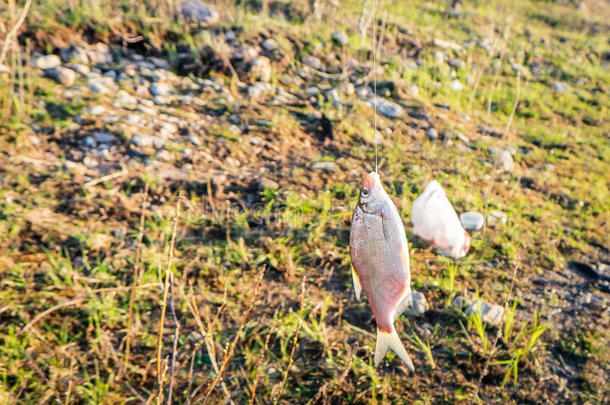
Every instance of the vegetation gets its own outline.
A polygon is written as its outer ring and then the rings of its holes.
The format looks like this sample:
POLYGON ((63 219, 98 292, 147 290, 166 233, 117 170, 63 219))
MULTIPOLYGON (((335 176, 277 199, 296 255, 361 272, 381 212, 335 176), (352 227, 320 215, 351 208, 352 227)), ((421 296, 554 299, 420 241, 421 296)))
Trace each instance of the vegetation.
MULTIPOLYGON (((377 1, 376 18, 366 25, 371 3, 353 0, 330 2, 278 1, 214 1, 221 18, 211 27, 201 27, 178 17, 180 2, 160 0, 10 1, 0 7, 0 50, 6 48, 0 84, 0 403, 391 403, 608 403, 610 398, 608 283, 569 269, 568 260, 594 264, 610 261, 608 238, 610 228, 608 24, 610 9, 606 2, 540 1, 464 1, 459 12, 446 1, 377 1), (431 309, 418 318, 401 317, 395 325, 417 368, 414 376, 390 354, 378 369, 373 366, 375 322, 367 302, 357 302, 352 291, 348 243, 350 216, 356 202, 359 180, 374 166, 374 111, 358 97, 358 89, 372 84, 372 32, 378 35, 378 96, 399 103, 406 112, 394 120, 378 114, 380 176, 403 217, 409 241, 413 288, 426 296, 431 309), (39 55, 56 54, 74 44, 109 44, 113 57, 111 71, 124 72, 130 54, 166 60, 174 74, 197 87, 192 105, 140 103, 137 107, 118 109, 116 95, 90 92, 83 74, 69 87, 54 82, 31 65, 39 55), (409 221, 411 203, 433 177, 441 181, 457 211, 504 212, 508 217, 474 234, 469 255, 456 263, 440 257, 413 235, 409 221), (278 49, 269 53, 272 69, 271 85, 297 97, 277 102, 278 91, 258 99, 247 95, 253 79, 227 48, 229 30, 240 43, 258 48, 262 40, 274 38, 278 49), (134 149, 131 127, 123 125, 126 114, 146 116, 145 109, 156 108, 147 131, 156 134, 174 119, 199 125, 195 129, 181 124, 162 152, 134 149), (498 328, 484 322, 480 310, 467 315, 450 304, 461 295, 504 306, 504 324, 498 328), (75 157, 87 137, 100 130, 113 133, 114 146, 99 152, 97 165, 75 157), (512 148, 515 170, 498 172, 495 161, 503 147, 512 148), (298 78, 305 55, 317 56, 324 66, 298 78), (327 91, 348 88, 350 82, 357 92, 341 90, 341 102, 335 104, 327 91), (345 31, 349 42, 342 46, 330 39, 335 30, 345 31), (27 16, 11 42, 10 32, 27 6, 27 16), (107 112, 95 117, 87 108, 101 104, 107 112), (327 170, 311 168, 314 161, 334 164, 327 170), (305 92, 310 86, 321 90, 312 97, 305 92), (440 139, 427 139, 431 127, 440 139), (119 114, 119 123, 104 118, 119 114)), ((139 98, 153 98, 121 84, 120 89, 139 98)))

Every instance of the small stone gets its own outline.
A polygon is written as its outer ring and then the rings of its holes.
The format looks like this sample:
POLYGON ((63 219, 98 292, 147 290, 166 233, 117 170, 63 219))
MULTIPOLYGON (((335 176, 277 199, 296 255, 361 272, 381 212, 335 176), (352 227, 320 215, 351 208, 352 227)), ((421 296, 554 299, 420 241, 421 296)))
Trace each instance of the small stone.
POLYGON ((52 54, 50 55, 46 55, 38 57, 35 61, 35 66, 41 69, 45 70, 55 68, 60 66, 61 62, 60 58, 56 55, 52 54))
POLYGON ((97 143, 101 143, 105 144, 114 142, 115 138, 114 135, 111 134, 107 132, 97 132, 92 135, 94 139, 97 143))
POLYGON ((201 142, 197 136, 193 135, 189 135, 187 139, 194 145, 196 146, 200 146, 201 144, 201 142))
POLYGON ((464 68, 466 64, 465 63, 464 61, 460 59, 455 58, 448 61, 449 66, 455 69, 460 69, 464 68))
POLYGON ((94 105, 96 106, 91 106, 86 108, 86 112, 91 115, 100 115, 104 113, 105 113, 106 109, 104 106, 100 105, 94 105))
POLYGON ((507 214, 504 213, 500 211, 494 210, 489 213, 487 220, 488 225, 493 227, 500 223, 504 224, 507 223, 507 214))
POLYGON ((451 307, 462 310, 468 306, 469 304, 465 297, 461 296, 457 296, 452 300, 451 304, 451 307))
POLYGON ((250 76, 252 80, 256 81, 269 82, 271 78, 271 64, 269 58, 263 56, 259 56, 252 61, 250 67, 250 76))
POLYGON ((262 143, 262 139, 256 135, 248 140, 250 144, 257 146, 260 146, 262 143))
POLYGON ((339 45, 344 46, 348 44, 349 44, 349 39, 347 35, 344 31, 340 30, 339 30, 332 33, 331 37, 333 41, 334 42, 339 45))
POLYGON ((134 135, 131 140, 133 144, 139 147, 148 147, 153 145, 153 138, 152 136, 142 135, 134 135))
POLYGON ((76 75, 74 71, 70 69, 61 66, 45 70, 45 76, 50 78, 55 81, 65 86, 71 86, 75 81, 76 75))
POLYGON ((67 64, 66 67, 80 74, 85 76, 89 74, 90 70, 88 66, 83 64, 67 64))
POLYGON ((419 94, 419 91, 418 86, 417 86, 413 84, 408 87, 407 92, 409 95, 415 98, 417 98, 419 94))
POLYGON ((253 98, 256 99, 263 95, 263 94, 268 93, 271 89, 271 85, 267 83, 259 82, 257 82, 248 88, 248 95, 253 98))
POLYGON ((561 81, 557 81, 552 83, 552 88, 557 91, 561 93, 571 92, 572 90, 572 88, 566 83, 561 81))
POLYGON ((196 22, 202 25, 210 25, 214 24, 218 21, 219 17, 219 13, 212 7, 205 4, 199 0, 186 0, 181 5, 180 11, 182 15, 186 20, 196 22))
POLYGON ((98 165, 98 160, 93 158, 89 156, 86 156, 83 160, 84 165, 89 168, 96 168, 98 165))
POLYGON ((87 136, 83 141, 84 146, 85 146, 89 148, 95 148, 97 144, 95 140, 92 136, 87 136))
POLYGON ((170 94, 172 90, 171 86, 165 83, 153 83, 149 88, 151 95, 156 96, 166 96, 170 94))
POLYGON ((132 104, 137 104, 137 98, 131 95, 124 90, 120 90, 117 95, 117 100, 123 104, 134 105, 132 104))
POLYGON ((313 97, 317 96, 320 92, 318 88, 314 86, 312 86, 305 89, 305 92, 308 97, 313 97))
POLYGON ((276 50, 278 47, 278 46, 277 42, 273 39, 270 38, 263 41, 262 40, 261 46, 264 50, 268 52, 272 52, 276 50))
POLYGON ((369 100, 369 104, 374 107, 376 106, 379 113, 389 118, 396 118, 403 114, 404 110, 401 106, 391 101, 379 98, 377 100, 373 99, 369 100))
POLYGON ((514 169, 515 164, 511 154, 509 150, 502 149, 498 154, 495 164, 497 169, 502 172, 511 173, 514 169))
POLYGON ((503 323, 504 317, 504 309, 501 305, 490 304, 481 300, 478 300, 470 305, 465 311, 466 315, 470 315, 478 313, 480 307, 481 317, 482 321, 492 326, 498 327, 503 323))
POLYGON ((438 139, 438 134, 435 128, 431 127, 427 130, 426 134, 429 139, 429 140, 433 141, 437 139, 438 139))
POLYGON ((412 297, 413 301, 412 306, 407 315, 414 316, 420 316, 429 310, 429 305, 423 293, 413 290, 412 291, 412 297))
POLYGON ((462 83, 457 79, 455 79, 449 85, 451 89, 455 91, 459 91, 463 90, 464 87, 462 83))
POLYGON ((470 231, 477 231, 482 229, 484 225, 484 216, 478 212, 470 212, 465 212, 460 215, 460 220, 465 230, 470 231))
POLYGON ((341 84, 341 90, 347 95, 351 95, 355 93, 355 89, 353 84, 350 82, 345 82, 341 84))
POLYGON ((260 181, 261 188, 266 189, 271 189, 276 190, 279 188, 279 184, 276 182, 264 176, 263 176, 260 181))
POLYGON ((311 165, 311 169, 318 170, 323 170, 328 172, 332 172, 338 170, 338 165, 334 162, 316 162, 311 165))
POLYGON ((322 66, 320 59, 314 56, 308 55, 304 55, 301 60, 302 60, 303 64, 304 64, 309 67, 318 70, 320 70, 322 66))
POLYGON ((334 107, 338 107, 341 103, 342 102, 341 98, 337 89, 332 89, 326 93, 326 98, 332 102, 333 106, 334 107))
POLYGON ((10 73, 10 70, 8 66, 1 64, 0 65, 0 74, 6 74, 10 73))

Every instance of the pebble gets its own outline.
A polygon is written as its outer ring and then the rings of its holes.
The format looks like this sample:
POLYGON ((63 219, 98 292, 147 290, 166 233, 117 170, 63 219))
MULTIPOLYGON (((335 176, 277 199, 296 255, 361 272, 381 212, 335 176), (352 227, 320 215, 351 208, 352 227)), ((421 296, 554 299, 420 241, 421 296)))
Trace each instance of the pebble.
POLYGON ((321 69, 322 65, 320 59, 314 56, 308 55, 306 55, 302 57, 302 62, 307 66, 314 69, 319 70, 321 69))
POLYGON ((497 169, 502 172, 507 173, 511 173, 514 169, 515 164, 510 151, 506 149, 502 149, 498 154, 495 164, 497 169))
POLYGON ((417 86, 413 84, 408 87, 407 92, 409 95, 415 98, 417 98, 419 95, 419 91, 418 86, 417 86))
POLYGON ((508 218, 507 214, 504 213, 500 211, 494 210, 489 213, 489 214, 487 218, 487 224, 492 227, 497 225, 498 224, 502 223, 503 224, 507 223, 507 218, 508 218))
POLYGON ((142 135, 134 135, 131 140, 133 144, 139 147, 148 147, 153 145, 153 141, 154 141, 152 136, 142 135))
POLYGON ((465 63, 463 60, 455 58, 448 60, 448 62, 449 66, 455 69, 460 69, 464 68, 466 64, 465 63))
POLYGON ((429 305, 423 293, 413 290, 412 291, 413 305, 407 315, 414 316, 420 316, 429 310, 429 305))
POLYGON ((250 144, 257 146, 260 146, 262 143, 262 139, 256 135, 248 140, 250 144))
POLYGON ((279 184, 276 182, 264 176, 260 179, 260 184, 261 188, 266 189, 271 189, 276 190, 279 188, 279 184))
POLYGON ((257 82, 248 88, 248 94, 249 96, 254 98, 254 99, 258 98, 271 90, 271 85, 267 83, 261 82, 257 82))
POLYGON ((342 102, 341 98, 337 89, 332 89, 326 93, 326 98, 332 102, 334 108, 338 107, 341 103, 342 102))
POLYGON ((114 135, 111 134, 107 132, 97 132, 92 135, 94 139, 97 143, 101 143, 105 144, 114 142, 115 138, 114 135))
POLYGON ((187 20, 191 21, 196 22, 202 25, 211 25, 216 23, 219 19, 219 13, 212 7, 204 3, 199 0, 188 0, 181 3, 180 11, 183 17, 187 20))
POLYGON ((557 91, 561 93, 571 92, 572 90, 572 88, 566 83, 561 81, 557 81, 552 83, 552 88, 557 91))
POLYGON ((200 146, 201 144, 201 142, 197 136, 193 135, 189 135, 187 139, 188 139, 188 141, 192 143, 192 144, 196 146, 200 146))
POLYGON ((71 86, 75 81, 76 75, 75 71, 64 67, 57 67, 45 70, 45 75, 55 81, 65 86, 71 86))
POLYGON ((104 106, 100 105, 94 105, 96 106, 91 106, 86 108, 86 112, 91 115, 99 115, 103 114, 106 110, 106 108, 104 106))
POLYGON ((61 62, 60 58, 56 55, 52 54, 50 55, 46 55, 38 57, 35 61, 35 66, 41 69, 45 70, 55 68, 60 66, 61 62))
POLYGON ((449 85, 451 89, 455 91, 459 91, 463 90, 464 86, 463 85, 459 80, 455 79, 449 85))
POLYGON ((482 321, 492 326, 499 327, 503 323, 504 317, 504 309, 501 305, 491 304, 481 300, 479 300, 474 302, 466 309, 465 314, 470 315, 478 313, 480 307, 481 317, 482 321))
POLYGON ((66 67, 73 70, 75 72, 85 76, 89 74, 90 70, 88 66, 83 64, 67 64, 66 67))
POLYGON ((151 95, 156 96, 166 96, 170 94, 172 90, 172 88, 169 84, 163 83, 154 83, 149 87, 149 91, 151 95))
POLYGON ((349 39, 347 35, 344 31, 340 30, 339 30, 332 33, 331 37, 333 41, 334 42, 339 45, 344 46, 348 44, 349 44, 349 39))
POLYGON ((369 104, 374 107, 376 106, 379 113, 389 118, 396 118, 403 114, 404 110, 401 106, 391 101, 379 98, 377 100, 373 99, 369 100, 369 104))
POLYGON ((319 94, 320 92, 318 88, 314 86, 312 86, 305 89, 305 92, 308 97, 313 97, 319 94))
POLYGON ((431 127, 427 130, 426 134, 429 139, 429 140, 433 141, 437 139, 438 139, 438 134, 435 128, 431 127))
POLYGON ((125 104, 137 104, 138 101, 137 98, 131 95, 124 90, 120 90, 117 95, 117 100, 122 103, 125 104))
POLYGON ((465 230, 470 231, 477 231, 482 229, 484 225, 484 217, 481 213, 472 211, 468 212, 461 213, 459 217, 462 224, 465 230))
POLYGON ((272 52, 276 50, 278 47, 278 46, 277 42, 273 39, 270 38, 263 41, 262 40, 261 47, 268 52, 272 52))
POLYGON ((337 170, 339 169, 338 165, 334 162, 316 162, 311 165, 311 169, 318 170, 323 170, 328 172, 332 172, 337 170))
POLYGON ((263 56, 259 56, 252 61, 250 67, 250 73, 251 79, 255 81, 268 82, 270 81, 272 72, 271 69, 271 64, 269 58, 263 56))

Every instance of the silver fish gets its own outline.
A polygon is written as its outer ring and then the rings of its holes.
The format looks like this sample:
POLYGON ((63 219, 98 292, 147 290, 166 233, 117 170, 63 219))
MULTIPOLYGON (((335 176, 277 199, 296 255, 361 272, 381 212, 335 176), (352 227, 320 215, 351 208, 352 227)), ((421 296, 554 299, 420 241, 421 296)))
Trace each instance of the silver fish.
POLYGON ((394 321, 406 310, 412 306, 412 294, 410 286, 410 274, 408 246, 403 223, 396 207, 384 189, 377 172, 371 172, 362 179, 358 203, 352 217, 350 237, 350 246, 352 266, 352 273, 355 292, 358 300, 363 289, 370 304, 377 323, 377 338, 374 359, 375 367, 382 361, 388 349, 392 349, 413 372, 413 364, 402 343, 394 327, 394 321))

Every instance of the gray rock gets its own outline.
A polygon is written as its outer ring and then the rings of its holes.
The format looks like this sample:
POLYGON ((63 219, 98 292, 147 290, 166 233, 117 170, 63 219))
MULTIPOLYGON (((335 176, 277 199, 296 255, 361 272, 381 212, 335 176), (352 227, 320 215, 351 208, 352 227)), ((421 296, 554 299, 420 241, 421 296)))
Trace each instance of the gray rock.
POLYGON ((252 61, 250 65, 250 75, 253 80, 264 82, 269 82, 271 78, 272 71, 271 70, 271 64, 269 58, 263 56, 259 56, 252 61))
POLYGON ((231 42, 236 40, 237 36, 234 31, 227 31, 224 36, 226 42, 231 42))
POLYGON ((209 6, 198 0, 186 0, 181 5, 180 11, 182 15, 186 20, 196 22, 202 25, 212 25, 216 23, 219 19, 219 14, 213 7, 209 6))
POLYGON ((60 55, 62 60, 67 63, 72 62, 76 64, 89 65, 89 59, 88 54, 86 50, 79 46, 75 46, 71 46, 60 51, 60 55))
POLYGON ((100 65, 112 63, 112 57, 109 46, 104 43, 98 42, 90 48, 87 55, 91 63, 95 65, 100 65))
POLYGON ((154 96, 165 96, 169 95, 172 91, 172 87, 168 84, 164 83, 153 83, 149 88, 149 92, 154 96))
POLYGON ((320 59, 314 56, 308 55, 304 55, 301 60, 302 60, 303 64, 304 64, 309 67, 318 70, 320 70, 322 66, 320 59))
POLYGON ((331 36, 332 40, 339 45, 344 46, 349 44, 349 39, 347 35, 344 31, 340 30, 333 32, 331 36))
POLYGON ((154 140, 152 136, 142 135, 134 135, 131 140, 133 144, 139 147, 148 147, 153 145, 154 140))
POLYGON ((90 70, 88 66, 83 64, 67 64, 66 67, 80 74, 85 76, 89 74, 90 70))
POLYGON ((93 134, 93 136, 94 140, 98 143, 106 144, 111 143, 115 141, 115 136, 107 132, 97 132, 93 134))
POLYGON ((55 81, 65 86, 70 86, 75 83, 76 74, 73 70, 63 67, 57 67, 45 70, 45 75, 55 81))
POLYGON ((248 88, 248 95, 253 98, 255 99, 260 97, 264 94, 269 92, 271 89, 271 85, 267 83, 259 82, 257 82, 248 88))
POLYGON ((35 61, 35 66, 41 69, 45 70, 55 68, 59 66, 60 66, 61 62, 60 58, 56 55, 50 54, 52 55, 46 55, 38 57, 35 61))
POLYGON ((417 98, 419 94, 419 91, 418 86, 417 86, 413 84, 408 87, 407 92, 410 96, 417 98))
POLYGON ((451 307, 462 310, 466 308, 469 304, 465 297, 461 296, 457 296, 452 300, 451 305, 451 307))
POLYGON ((367 100, 373 96, 373 91, 367 86, 360 86, 362 87, 357 87, 355 90, 356 94, 359 98, 363 100, 367 100))
POLYGON ((91 148, 95 148, 97 144, 95 140, 92 136, 87 136, 83 141, 83 143, 86 147, 91 148))
POLYGON ((566 83, 561 81, 557 81, 552 83, 552 88, 557 91, 561 93, 571 92, 572 90, 572 88, 566 83))
POLYGON ((201 140, 200 142, 199 138, 194 135, 189 135, 187 139, 194 145, 196 146, 200 146, 201 144, 201 140))
POLYGON ((412 316, 420 316, 429 310, 429 305, 423 293, 413 290, 412 291, 413 304, 411 308, 407 315, 412 316))
POLYGON ((94 105, 96 106, 90 106, 86 108, 86 110, 87 114, 94 115, 100 115, 106 112, 106 108, 104 106, 98 105, 94 105))
POLYGON ((487 223, 488 225, 493 227, 499 224, 503 224, 507 223, 507 218, 508 218, 507 214, 504 213, 500 211, 494 210, 489 213, 489 214, 487 218, 487 223))
POLYGON ((332 89, 326 93, 326 98, 332 102, 333 106, 334 107, 338 107, 341 103, 342 102, 341 98, 337 89, 332 89))
POLYGON ((257 146, 263 145, 262 144, 262 139, 256 135, 248 140, 250 144, 257 146))
POLYGON ((279 188, 279 184, 276 182, 264 176, 260 179, 260 184, 261 188, 266 189, 271 189, 276 190, 279 188))
POLYGON ((313 97, 317 96, 320 92, 318 88, 314 86, 312 86, 305 89, 305 92, 308 97, 313 97))
POLYGON ((449 85, 451 89, 455 91, 459 91, 463 90, 464 87, 462 83, 457 79, 455 79, 449 85))
POLYGON ((481 213, 477 212, 465 212, 459 215, 460 220, 464 228, 468 231, 477 231, 482 229, 484 225, 484 217, 481 213))
POLYGON ((131 95, 124 90, 120 90, 117 95, 117 100, 123 104, 137 104, 137 98, 131 95))
POLYGON ((273 39, 270 38, 263 41, 262 40, 261 46, 264 50, 268 52, 272 52, 276 50, 278 47, 278 46, 277 42, 273 39))
POLYGON ((431 127, 427 130, 426 134, 429 139, 429 140, 433 141, 437 139, 438 139, 438 134, 435 128, 431 127))
POLYGON ((399 105, 391 101, 380 98, 369 100, 369 104, 375 108, 376 107, 378 112, 383 115, 389 118, 396 118, 403 114, 404 112, 403 108, 399 105))
POLYGON ((495 164, 497 169, 502 172, 511 173, 514 169, 515 164, 511 154, 509 150, 503 149, 498 153, 495 164))
POLYGON ((501 305, 490 304, 482 300, 478 300, 469 305, 465 312, 467 316, 468 315, 476 314, 480 309, 482 321, 492 326, 499 327, 503 323, 504 319, 504 309, 501 305))
POLYGON ((316 162, 311 165, 311 169, 317 170, 321 170, 329 172, 331 172, 335 171, 339 169, 338 165, 334 162, 316 162))
POLYGON ((117 89, 117 85, 111 78, 105 77, 98 77, 96 78, 90 78, 88 81, 89 88, 92 92, 102 94, 107 94, 117 89))
POLYGON ((463 60, 455 58, 452 59, 448 61, 449 66, 455 69, 460 69, 464 68, 466 64, 465 63, 463 60))

